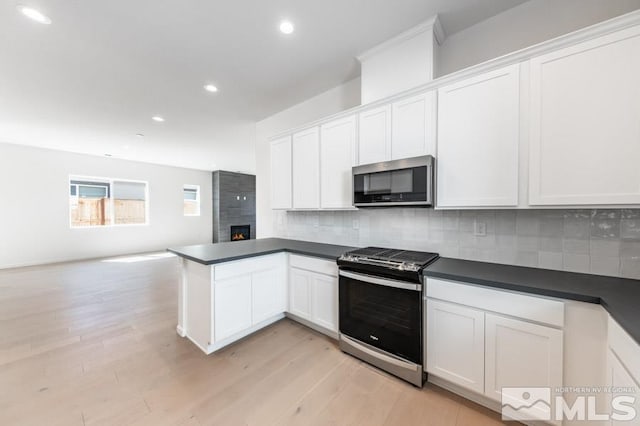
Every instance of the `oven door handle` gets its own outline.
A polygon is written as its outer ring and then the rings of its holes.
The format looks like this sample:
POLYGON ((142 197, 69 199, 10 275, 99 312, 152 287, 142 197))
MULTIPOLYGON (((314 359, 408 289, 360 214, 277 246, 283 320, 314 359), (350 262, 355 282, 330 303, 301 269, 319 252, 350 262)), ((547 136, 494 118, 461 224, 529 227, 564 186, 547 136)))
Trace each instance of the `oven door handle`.
POLYGON ((378 351, 372 349, 360 343, 355 340, 344 335, 340 335, 340 340, 358 350, 372 357, 380 360, 387 363, 401 368, 413 371, 417 371, 420 367, 420 366, 411 362, 397 358, 388 354, 382 353, 378 351))
POLYGON ((386 279, 364 274, 356 273, 348 271, 340 270, 339 275, 344 277, 349 278, 363 282, 379 285, 401 289, 416 291, 422 291, 422 285, 418 284, 395 280, 386 279))

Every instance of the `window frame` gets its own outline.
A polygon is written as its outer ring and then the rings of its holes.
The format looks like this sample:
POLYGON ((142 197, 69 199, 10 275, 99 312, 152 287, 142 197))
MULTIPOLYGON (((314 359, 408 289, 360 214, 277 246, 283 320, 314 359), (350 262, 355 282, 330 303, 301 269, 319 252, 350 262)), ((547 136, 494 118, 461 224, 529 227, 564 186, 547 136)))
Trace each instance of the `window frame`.
POLYGON ((101 229, 123 227, 146 227, 151 225, 150 216, 149 185, 148 181, 130 179, 114 178, 94 176, 69 174, 68 179, 67 188, 68 204, 68 217, 70 229, 101 229), (111 189, 108 191, 110 207, 110 224, 106 225, 99 225, 77 226, 72 223, 72 215, 71 204, 72 198, 79 199, 79 184, 73 184, 72 181, 95 181, 108 184, 111 189), (115 213, 113 193, 113 186, 115 182, 139 183, 145 185, 145 223, 115 224, 115 213), (70 185, 76 185, 76 196, 70 194, 70 185))
POLYGON ((183 184, 182 193, 183 197, 183 217, 197 217, 201 216, 201 189, 200 185, 188 184, 183 184), (184 201, 195 201, 197 208, 197 213, 189 214, 184 211, 184 201), (196 200, 184 200, 184 194, 185 190, 196 190, 196 200))

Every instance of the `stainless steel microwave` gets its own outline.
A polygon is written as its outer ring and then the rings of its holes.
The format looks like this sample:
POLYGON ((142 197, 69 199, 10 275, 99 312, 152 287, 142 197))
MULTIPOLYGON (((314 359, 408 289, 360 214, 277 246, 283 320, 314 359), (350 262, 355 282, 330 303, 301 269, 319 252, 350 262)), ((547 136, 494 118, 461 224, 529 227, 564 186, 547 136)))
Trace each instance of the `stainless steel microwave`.
POLYGON ((426 207, 433 206, 434 190, 434 157, 430 155, 390 161, 353 167, 353 206, 358 207, 411 206, 422 206, 426 207))

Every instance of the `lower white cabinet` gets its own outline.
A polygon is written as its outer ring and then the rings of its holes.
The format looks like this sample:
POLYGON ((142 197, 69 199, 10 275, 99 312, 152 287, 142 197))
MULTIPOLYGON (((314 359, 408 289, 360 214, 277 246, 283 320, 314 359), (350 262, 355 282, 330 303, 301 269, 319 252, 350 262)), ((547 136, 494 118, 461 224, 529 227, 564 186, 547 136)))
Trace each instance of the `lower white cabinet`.
POLYGON ((304 258, 297 256, 292 256, 289 287, 289 313, 311 322, 333 332, 338 332, 338 284, 337 267, 335 262, 324 261, 315 259, 310 263, 304 258), (313 268, 313 270, 299 268, 295 266, 298 261, 305 267, 313 268))
POLYGON ((318 274, 314 274, 312 288, 312 320, 319 325, 333 331, 337 331, 338 321, 337 323, 338 313, 338 282, 335 277, 318 274))
POLYGON ((285 311, 286 309, 287 287, 286 277, 284 273, 284 267, 280 267, 256 272, 252 274, 252 299, 251 303, 252 309, 252 325, 255 325, 285 311))
POLYGON ((501 402, 503 387, 547 387, 558 388, 562 386, 563 380, 563 332, 557 329, 497 315, 486 313, 485 318, 485 396, 501 402))
MULTIPOLYGON (((626 399, 630 397, 635 399, 628 399, 624 404, 631 406, 640 416, 640 398, 637 394, 629 392, 625 392, 625 389, 633 389, 640 390, 640 383, 635 381, 633 377, 622 363, 615 353, 610 349, 608 352, 608 384, 612 390, 611 398, 613 399, 621 397, 626 399)), ((629 425, 632 419, 624 417, 627 413, 627 408, 625 407, 625 412, 621 412, 611 418, 611 426, 625 425, 629 425)), ((630 412, 629 416, 634 415, 630 412)))
POLYGON ((253 327, 286 311, 287 300, 286 257, 283 253, 221 264, 214 267, 212 290, 213 290, 212 335, 209 344, 217 345, 236 335, 240 336, 253 327))
POLYGON ((564 309, 563 301, 541 298, 450 281, 428 278, 426 292, 426 367, 429 374, 498 402, 502 401, 502 388, 507 387, 544 387, 559 388, 563 386, 563 372, 564 318, 560 314, 564 309), (520 318, 514 317, 514 306, 519 314, 520 318), (528 304, 523 308, 525 300, 528 304))
POLYGON ((246 274, 241 276, 229 278, 221 280, 216 280, 214 286, 214 340, 217 341, 225 339, 247 328, 251 327, 252 323, 252 278, 251 274, 246 274))
POLYGON ((289 307, 289 312, 302 318, 307 319, 311 319, 311 298, 312 276, 310 272, 294 268, 291 268, 290 275, 290 279, 289 292, 290 296, 289 307))
POLYGON ((427 336, 426 355, 428 372, 451 382, 455 384, 479 393, 484 393, 484 312, 474 309, 454 304, 432 300, 427 300, 427 336))

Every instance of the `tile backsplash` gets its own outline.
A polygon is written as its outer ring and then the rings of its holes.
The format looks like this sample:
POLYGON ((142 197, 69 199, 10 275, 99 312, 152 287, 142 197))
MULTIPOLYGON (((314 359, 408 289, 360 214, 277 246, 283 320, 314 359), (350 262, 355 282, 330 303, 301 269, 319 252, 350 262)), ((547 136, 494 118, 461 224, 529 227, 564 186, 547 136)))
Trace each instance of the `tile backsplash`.
POLYGON ((351 211, 294 212, 274 211, 274 229, 277 236, 312 241, 355 246, 380 246, 439 252, 442 256, 482 261, 640 279, 640 209, 550 210, 487 210, 439 211, 416 208, 388 208, 351 211), (486 226, 486 235, 475 235, 476 223, 486 226))

